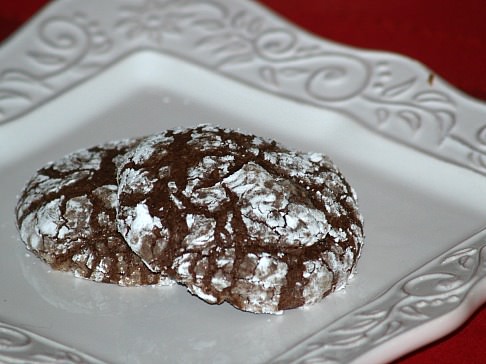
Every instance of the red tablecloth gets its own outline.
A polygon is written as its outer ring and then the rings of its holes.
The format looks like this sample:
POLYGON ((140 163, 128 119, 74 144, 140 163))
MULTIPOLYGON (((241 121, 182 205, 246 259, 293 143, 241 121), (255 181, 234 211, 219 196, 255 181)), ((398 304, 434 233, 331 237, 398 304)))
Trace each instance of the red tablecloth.
MULTIPOLYGON (((357 0, 353 1, 337 0, 260 0, 260 2, 295 23, 311 32, 336 41, 364 48, 387 50, 407 55, 420 61, 463 91, 475 97, 486 100, 486 2, 482 0, 426 0, 357 0)), ((454 363, 486 363, 486 305, 483 305, 471 319, 461 327, 441 340, 416 351, 397 361, 401 364, 454 363)), ((0 41, 11 34, 49 0, 16 0, 5 2, 0 6, 0 41)))

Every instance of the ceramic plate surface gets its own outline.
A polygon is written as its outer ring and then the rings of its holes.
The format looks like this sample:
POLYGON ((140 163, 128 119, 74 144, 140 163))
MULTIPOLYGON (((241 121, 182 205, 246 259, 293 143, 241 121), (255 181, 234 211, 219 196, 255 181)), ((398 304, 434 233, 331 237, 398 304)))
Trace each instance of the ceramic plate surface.
POLYGON ((486 106, 461 94, 418 63, 397 55, 353 49, 314 37, 290 25, 253 2, 238 1, 56 0, 0 48, 0 262, 0 362, 44 363, 55 360, 65 363, 229 362, 236 363, 385 362, 444 335, 459 325, 486 299, 486 106), (15 226, 14 209, 18 195, 28 178, 43 164, 79 148, 130 136, 144 135, 177 126, 189 126, 206 122, 239 129, 279 140, 291 148, 327 153, 340 167, 357 192, 365 220, 366 244, 356 274, 347 287, 312 307, 287 311, 281 316, 248 314, 225 304, 213 307, 190 295, 182 286, 123 288, 76 279, 69 274, 54 272, 24 249, 15 226))

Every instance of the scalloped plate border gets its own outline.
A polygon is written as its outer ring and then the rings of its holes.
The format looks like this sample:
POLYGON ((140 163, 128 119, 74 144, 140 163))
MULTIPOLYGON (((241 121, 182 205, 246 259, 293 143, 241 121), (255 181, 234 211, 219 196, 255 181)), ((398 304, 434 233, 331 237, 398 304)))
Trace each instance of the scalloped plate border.
MULTIPOLYGON (((468 239, 430 261, 423 266, 396 283, 385 292, 373 300, 366 303, 360 308, 340 318, 273 360, 272 363, 349 363, 363 355, 405 333, 454 312, 467 300, 468 296, 486 277, 486 228, 468 239)), ((450 320, 458 325, 465 319, 461 312, 450 320)), ((482 292, 481 303, 486 297, 486 292, 482 292)), ((438 337, 430 337, 430 342, 438 337)), ((422 341, 417 346, 427 344, 422 341)))
POLYGON ((433 156, 486 175, 486 105, 462 94, 423 66, 410 59, 390 53, 358 50, 317 38, 298 29, 251 1, 196 0, 174 1, 141 0, 57 1, 51 3, 15 37, 5 44, 0 54, 0 122, 12 121, 78 84, 96 75, 126 54, 145 49, 168 53, 263 90, 302 102, 348 114, 357 122, 375 132, 433 156), (17 57, 5 57, 12 54, 17 57))
POLYGON ((103 362, 93 357, 74 349, 61 344, 57 342, 36 334, 30 331, 13 326, 9 324, 0 322, 0 362, 5 363, 19 363, 40 364, 51 363, 74 364, 103 364, 103 362))
MULTIPOLYGON (((434 157, 486 176, 486 106, 461 93, 418 63, 405 57, 389 53, 358 50, 315 37, 293 26, 252 1, 194 0, 86 0, 82 2, 70 0, 52 2, 0 48, 0 123, 12 122, 77 85, 95 76, 128 54, 147 49, 169 54, 270 93, 322 108, 341 112, 374 132, 434 157)), ((406 277, 380 296, 314 334, 274 360, 279 363, 295 362, 306 363, 321 361, 336 363, 348 362, 398 336, 450 313, 463 303, 486 274, 486 230, 457 245, 406 277)), ((0 358, 38 363, 45 359, 60 358, 65 362, 101 363, 95 359, 25 330, 0 322, 0 358), (42 356, 46 348, 52 351, 46 358, 42 356)))

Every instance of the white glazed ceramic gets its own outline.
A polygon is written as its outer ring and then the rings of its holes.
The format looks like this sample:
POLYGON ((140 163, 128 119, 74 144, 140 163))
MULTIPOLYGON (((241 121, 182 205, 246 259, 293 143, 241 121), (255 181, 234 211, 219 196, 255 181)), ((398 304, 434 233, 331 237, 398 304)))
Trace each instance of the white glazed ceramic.
POLYGON ((443 336, 462 323, 486 298, 486 106, 460 93, 415 61, 393 54, 353 49, 308 35, 250 1, 59 0, 53 2, 0 48, 0 362, 125 363, 171 362, 254 363, 378 363, 387 361, 443 336), (180 125, 192 125, 210 122, 272 137, 294 148, 324 152, 337 162, 359 194, 367 238, 357 273, 348 286, 313 307, 287 311, 283 316, 257 315, 240 312, 228 305, 211 306, 188 294, 182 286, 123 288, 79 280, 66 273, 54 272, 24 249, 16 231, 13 211, 18 194, 27 180, 42 164, 76 149, 119 138, 150 133, 180 125))

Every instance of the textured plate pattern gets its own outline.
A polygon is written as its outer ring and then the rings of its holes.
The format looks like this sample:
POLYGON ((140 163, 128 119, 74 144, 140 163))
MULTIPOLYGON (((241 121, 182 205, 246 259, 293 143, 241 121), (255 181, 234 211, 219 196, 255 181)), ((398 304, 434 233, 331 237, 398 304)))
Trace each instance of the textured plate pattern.
POLYGON ((486 229, 434 259, 397 283, 381 296, 365 305, 361 308, 337 320, 276 359, 271 362, 278 363, 348 363, 370 350, 406 332, 457 309, 477 283, 486 277, 486 229))
POLYGON ((29 331, 12 326, 5 323, 0 323, 0 362, 13 364, 20 363, 38 364, 49 363, 76 364, 103 364, 103 362, 83 353, 33 333, 29 331))
POLYGON ((0 55, 0 122, 6 122, 30 111, 69 88, 93 76, 128 54, 144 49, 150 49, 175 55, 267 91, 304 102, 350 114, 359 123, 381 134, 435 156, 486 174, 486 123, 483 115, 486 111, 486 107, 458 93, 430 71, 407 58, 387 53, 359 51, 310 36, 268 13, 253 3, 244 1, 167 1, 145 0, 136 1, 90 0, 79 2, 69 0, 55 2, 33 22, 23 35, 33 37, 32 41, 9 43, 0 55), (6 58, 13 52, 19 56, 6 58))

